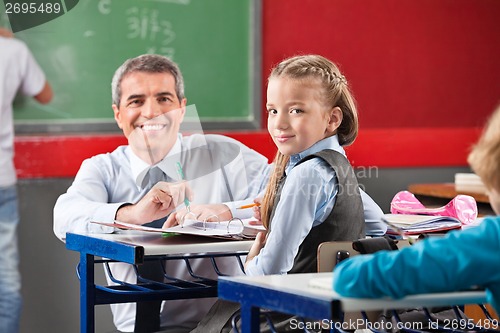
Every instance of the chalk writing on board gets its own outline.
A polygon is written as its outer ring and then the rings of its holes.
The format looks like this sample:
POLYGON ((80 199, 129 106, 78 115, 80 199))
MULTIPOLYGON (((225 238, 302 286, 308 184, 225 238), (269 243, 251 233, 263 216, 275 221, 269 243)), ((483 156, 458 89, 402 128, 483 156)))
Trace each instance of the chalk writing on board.
POLYGON ((111 13, 111 0, 100 0, 97 6, 98 9, 101 14, 106 15, 111 13))
POLYGON ((145 52, 161 54, 173 59, 174 58, 175 50, 170 44, 175 40, 176 35, 173 29, 171 22, 163 19, 159 19, 159 11, 156 9, 133 7, 126 10, 128 31, 127 36, 128 39, 139 39, 148 42, 145 52))
MULTIPOLYGON (((200 116, 203 122, 217 128, 219 122, 226 128, 226 123, 247 128, 255 128, 254 116, 253 85, 254 80, 253 55, 253 0, 85 0, 81 0, 74 10, 47 25, 43 25, 19 36, 28 44, 45 71, 54 88, 60 92, 49 106, 40 106, 35 102, 28 99, 19 101, 15 106, 15 124, 21 133, 39 132, 86 131, 89 123, 96 124, 90 131, 116 131, 113 115, 109 111, 109 81, 117 67, 124 59, 147 53, 161 54, 172 58, 182 66, 185 79, 189 84, 190 103, 196 103, 201 109, 200 116), (215 97, 220 88, 232 95, 233 104, 231 108, 215 97), (212 85, 215 79, 220 79, 217 89, 212 85)), ((4 11, 0 0, 0 20, 4 11)))
MULTIPOLYGON (((112 0, 100 0, 98 4, 98 9, 101 14, 110 14, 111 12, 111 6, 112 0)), ((189 5, 191 0, 148 0, 151 2, 167 3, 183 5, 189 5)))

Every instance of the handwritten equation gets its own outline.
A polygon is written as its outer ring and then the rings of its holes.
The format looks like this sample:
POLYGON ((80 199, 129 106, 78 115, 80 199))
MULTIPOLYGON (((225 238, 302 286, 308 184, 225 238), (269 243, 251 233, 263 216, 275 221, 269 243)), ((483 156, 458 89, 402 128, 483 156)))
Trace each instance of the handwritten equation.
MULTIPOLYGON (((145 46, 144 53, 159 54, 166 56, 172 59, 175 59, 175 49, 172 45, 176 38, 176 34, 172 22, 166 19, 160 17, 160 10, 152 8, 145 8, 137 6, 133 6, 125 10, 125 17, 127 29, 126 34, 126 38, 132 40, 141 40, 145 46)), ((109 15, 112 11, 112 0, 100 0, 98 4, 98 10, 103 15, 109 15)), ((190 0, 149 0, 149 2, 154 2, 184 5, 189 5, 190 0)))

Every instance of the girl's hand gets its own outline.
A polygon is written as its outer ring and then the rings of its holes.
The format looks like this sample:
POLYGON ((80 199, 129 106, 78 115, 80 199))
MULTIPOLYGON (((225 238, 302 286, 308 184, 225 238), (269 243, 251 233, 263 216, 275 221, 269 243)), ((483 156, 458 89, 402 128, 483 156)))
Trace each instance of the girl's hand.
POLYGON ((191 213, 187 212, 186 208, 174 212, 168 217, 163 226, 163 228, 167 228, 184 223, 182 222, 184 215, 186 219, 194 220, 211 222, 226 221, 230 220, 232 216, 230 209, 226 205, 222 204, 215 204, 195 205, 191 204, 190 207, 191 213))
POLYGON ((256 256, 260 253, 261 250, 265 245, 267 233, 263 232, 259 232, 256 237, 254 242, 248 254, 246 259, 245 266, 246 267, 249 262, 256 256))
POLYGON ((259 204, 253 207, 253 217, 259 221, 261 221, 261 215, 260 206, 262 202, 263 197, 259 197, 254 199, 254 203, 259 204))

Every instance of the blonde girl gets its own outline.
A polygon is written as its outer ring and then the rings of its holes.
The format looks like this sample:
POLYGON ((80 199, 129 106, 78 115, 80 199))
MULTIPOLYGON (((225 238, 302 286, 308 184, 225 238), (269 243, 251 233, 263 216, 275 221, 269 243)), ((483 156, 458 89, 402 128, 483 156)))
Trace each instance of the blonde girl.
MULTIPOLYGON (((365 218, 380 220, 382 211, 359 187, 352 168, 346 158, 342 147, 350 144, 355 140, 358 130, 358 121, 356 108, 346 80, 335 64, 322 56, 314 55, 303 55, 284 60, 272 72, 269 78, 267 94, 268 130, 278 148, 275 164, 261 207, 262 220, 267 229, 267 239, 263 233, 259 234, 247 257, 244 272, 248 275, 280 274, 316 271, 316 254, 320 242, 338 240, 354 240, 365 236, 365 218)), ((231 316, 239 309, 239 305, 219 299, 193 332, 229 332, 231 328, 231 316)), ((289 328, 288 317, 272 315, 277 331, 289 328)))
POLYGON ((249 254, 245 269, 247 275, 279 274, 316 271, 316 251, 320 242, 338 240, 354 240, 365 236, 363 202, 357 181, 351 166, 346 158, 343 147, 352 144, 358 134, 358 118, 355 103, 345 78, 334 63, 319 55, 301 55, 284 60, 273 69, 269 77, 267 93, 268 130, 278 150, 275 160, 275 167, 265 193, 261 208, 261 218, 268 231, 266 240, 263 234, 258 236, 249 254))

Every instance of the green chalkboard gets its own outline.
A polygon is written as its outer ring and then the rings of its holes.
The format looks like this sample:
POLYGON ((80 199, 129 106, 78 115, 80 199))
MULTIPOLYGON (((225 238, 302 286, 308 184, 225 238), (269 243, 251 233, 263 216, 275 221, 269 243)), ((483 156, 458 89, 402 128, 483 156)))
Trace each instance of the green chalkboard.
POLYGON ((254 128, 258 126, 258 86, 260 71, 257 64, 256 38, 259 34, 259 2, 252 0, 81 0, 75 7, 56 19, 36 27, 17 33, 16 36, 26 42, 45 71, 55 93, 54 101, 48 105, 40 105, 28 98, 17 98, 15 105, 15 123, 17 132, 40 131, 84 131, 117 130, 112 114, 110 84, 113 73, 124 60, 145 53, 156 53, 168 56, 178 63, 184 75, 188 105, 195 105, 204 128, 254 128))

